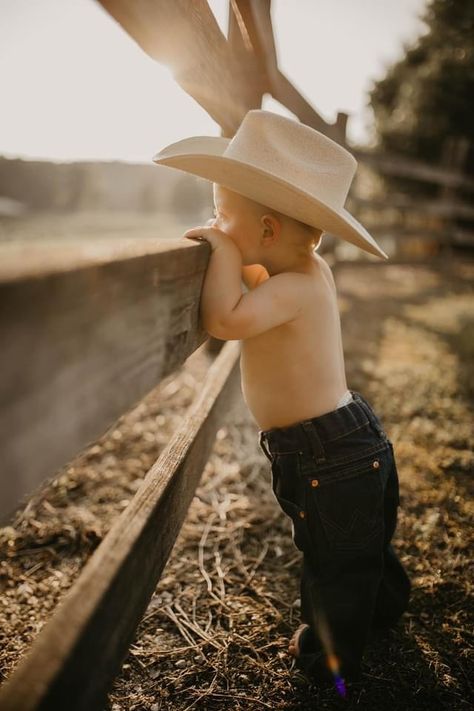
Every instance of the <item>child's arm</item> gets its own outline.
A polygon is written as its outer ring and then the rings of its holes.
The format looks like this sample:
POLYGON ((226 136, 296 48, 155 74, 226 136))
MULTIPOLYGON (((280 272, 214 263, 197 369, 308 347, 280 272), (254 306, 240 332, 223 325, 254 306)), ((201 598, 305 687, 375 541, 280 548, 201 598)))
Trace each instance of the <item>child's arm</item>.
POLYGON ((210 335, 222 340, 239 340, 254 336, 294 319, 299 314, 305 299, 304 295, 306 280, 306 275, 294 273, 283 273, 267 279, 253 290, 243 294, 241 286, 242 266, 241 253, 234 243, 226 234, 215 228, 199 227, 187 231, 184 236, 188 238, 206 240, 211 244, 212 250, 201 293, 200 310, 203 326, 210 335))
POLYGON ((200 317, 204 328, 212 337, 221 338, 217 334, 221 321, 226 319, 243 295, 241 275, 242 271, 242 259, 240 251, 235 244, 226 234, 214 227, 202 226, 185 231, 183 236, 189 239, 207 241, 212 248, 200 296, 200 317))
POLYGON ((242 295, 238 302, 231 312, 216 325, 212 335, 222 340, 238 340, 250 338, 258 335, 278 326, 293 320, 299 315, 305 300, 306 284, 307 283, 305 275, 294 273, 281 273, 265 280, 252 290, 242 295))

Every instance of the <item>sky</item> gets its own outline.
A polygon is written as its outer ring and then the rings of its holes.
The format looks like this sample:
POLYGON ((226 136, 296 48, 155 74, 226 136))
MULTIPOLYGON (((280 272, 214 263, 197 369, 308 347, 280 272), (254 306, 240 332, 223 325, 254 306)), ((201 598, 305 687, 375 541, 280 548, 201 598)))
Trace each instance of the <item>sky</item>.
MULTIPOLYGON (((96 160, 116 160, 135 163, 151 163, 152 156, 167 144, 194 135, 220 136, 220 127, 195 100, 188 96, 174 80, 169 69, 148 57, 96 0, 0 0, 0 155, 53 161, 96 160)), ((420 18, 428 0, 272 0, 272 16, 279 67, 326 121, 334 122, 338 111, 350 113, 347 130, 349 143, 371 143, 372 114, 367 106, 369 90, 374 80, 383 77, 387 66, 403 56, 404 48, 427 30, 420 18)), ((210 0, 209 4, 223 33, 227 36, 228 0, 210 0)), ((292 117, 293 113, 266 94, 261 108, 292 117)))

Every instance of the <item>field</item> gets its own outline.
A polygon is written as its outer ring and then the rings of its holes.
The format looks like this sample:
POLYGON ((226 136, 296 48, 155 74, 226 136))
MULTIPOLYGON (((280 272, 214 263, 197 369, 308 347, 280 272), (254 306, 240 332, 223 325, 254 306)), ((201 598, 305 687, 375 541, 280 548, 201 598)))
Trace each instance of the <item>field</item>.
MULTIPOLYGON (((320 689, 296 676, 287 648, 288 640, 298 623, 298 579, 300 555, 292 543, 289 519, 280 511, 271 491, 269 465, 257 443, 258 428, 240 398, 219 430, 215 445, 176 545, 109 696, 109 711, 312 709, 360 708, 368 711, 465 710, 472 708, 473 638, 472 502, 474 377, 471 370, 474 357, 474 260, 454 258, 431 264, 338 264, 335 270, 341 311, 348 386, 362 393, 372 403, 394 445, 400 481, 401 504, 394 544, 413 582, 411 606, 394 631, 373 640, 365 659, 363 681, 350 687, 348 700, 339 699, 334 689, 320 689)), ((8 677, 117 515, 125 508, 198 391, 213 357, 202 346, 179 371, 166 379, 136 407, 25 502, 9 526, 0 529, 0 674, 8 677)))
POLYGON ((20 240, 31 242, 54 242, 58 244, 70 240, 89 240, 127 238, 154 239, 158 238, 165 239, 175 238, 191 226, 202 224, 203 213, 198 213, 194 216, 183 217, 183 222, 178 221, 176 215, 164 212, 150 213, 125 212, 121 211, 114 212, 110 211, 82 211, 74 213, 33 212, 19 218, 10 218, 0 215, 0 245, 20 240))

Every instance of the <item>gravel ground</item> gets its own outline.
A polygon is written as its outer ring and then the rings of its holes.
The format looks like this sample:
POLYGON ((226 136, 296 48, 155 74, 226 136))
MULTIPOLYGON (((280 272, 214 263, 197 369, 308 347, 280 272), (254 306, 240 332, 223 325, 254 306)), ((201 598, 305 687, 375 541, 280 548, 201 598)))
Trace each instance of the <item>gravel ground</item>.
MULTIPOLYGON (((299 621, 298 579, 300 554, 291 541, 291 527, 271 493, 269 465, 257 443, 258 427, 239 398, 219 432, 183 528, 108 699, 108 711, 307 709, 361 708, 372 711, 388 706, 392 711, 472 709, 472 578, 472 488, 473 452, 474 260, 456 258, 437 264, 415 266, 385 263, 338 265, 335 271, 342 317, 348 386, 363 393, 376 409, 394 446, 400 480, 401 505, 394 543, 414 586, 410 608, 394 631, 373 641, 366 655, 363 680, 351 686, 347 700, 338 698, 334 689, 320 689, 296 676, 287 650, 288 640, 299 621)), ((0 679, 8 677, 117 516, 130 501, 149 467, 155 461, 201 386, 213 356, 201 346, 176 373, 166 379, 136 407, 25 502, 9 525, 0 529, 0 679)))

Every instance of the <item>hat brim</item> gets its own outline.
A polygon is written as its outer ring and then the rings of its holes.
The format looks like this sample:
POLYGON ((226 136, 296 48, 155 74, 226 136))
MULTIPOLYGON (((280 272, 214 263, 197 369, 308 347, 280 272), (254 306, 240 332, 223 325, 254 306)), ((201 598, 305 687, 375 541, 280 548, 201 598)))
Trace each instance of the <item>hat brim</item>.
POLYGON ((223 155, 231 139, 222 137, 194 136, 172 143, 153 156, 152 162, 174 168, 209 180, 285 214, 289 215, 305 223, 344 239, 367 252, 384 259, 389 258, 365 228, 344 208, 335 210, 312 195, 276 176, 250 164, 223 155))

